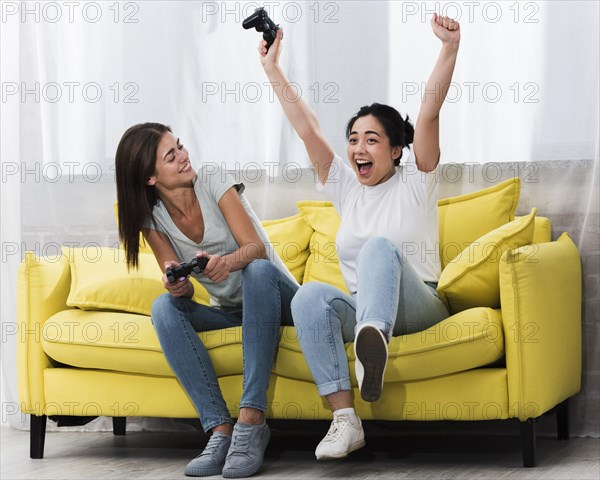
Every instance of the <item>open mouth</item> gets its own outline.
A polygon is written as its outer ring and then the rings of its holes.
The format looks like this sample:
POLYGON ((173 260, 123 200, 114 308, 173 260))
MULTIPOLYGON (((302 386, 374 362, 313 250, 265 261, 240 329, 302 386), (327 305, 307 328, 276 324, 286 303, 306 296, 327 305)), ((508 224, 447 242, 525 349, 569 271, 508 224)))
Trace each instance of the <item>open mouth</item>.
POLYGON ((188 161, 185 166, 178 172, 181 173, 186 173, 190 170, 191 166, 191 165, 188 161))
POLYGON ((371 161, 359 159, 355 160, 357 167, 358 171, 360 175, 367 175, 370 171, 373 165, 371 161))

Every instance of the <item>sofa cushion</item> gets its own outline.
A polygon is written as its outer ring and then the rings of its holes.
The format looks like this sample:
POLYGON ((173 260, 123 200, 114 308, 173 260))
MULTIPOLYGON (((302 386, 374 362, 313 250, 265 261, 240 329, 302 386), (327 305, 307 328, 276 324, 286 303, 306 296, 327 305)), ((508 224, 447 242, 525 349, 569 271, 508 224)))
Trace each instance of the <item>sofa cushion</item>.
MULTIPOLYGON (((385 377, 385 382, 409 381, 440 376, 484 366, 502 359, 504 352, 504 338, 501 315, 499 311, 487 308, 474 308, 452 316, 424 331, 404 336, 392 337, 388 347, 389 353, 385 377)), ((277 375, 313 382, 312 376, 306 364, 297 336, 304 334, 313 335, 315 332, 299 332, 293 327, 284 327, 273 371, 277 375)), ((355 357, 353 343, 347 343, 346 347, 353 384, 357 385, 354 370, 355 357)))
MULTIPOLYGON (((150 315, 152 303, 156 297, 165 292, 162 280, 162 273, 153 254, 140 252, 138 269, 132 269, 128 271, 123 250, 119 249, 100 247, 88 248, 63 248, 63 254, 69 258, 71 273, 71 287, 67 302, 68 306, 88 310, 112 310, 150 315)), ((210 301, 206 290, 198 283, 192 279, 195 289, 195 301, 206 304, 210 301)))
POLYGON ((340 218, 333 204, 327 201, 301 201, 296 204, 306 223, 312 228, 314 232, 310 240, 310 254, 307 260, 304 274, 303 283, 318 281, 330 284, 347 293, 348 291, 340 270, 337 252, 336 234, 340 224, 340 218))
POLYGON ((516 177, 505 181, 492 187, 464 195, 438 200, 439 216, 440 254, 442 270, 455 257, 461 253, 466 247, 483 235, 513 220, 520 193, 520 179, 516 177))
MULTIPOLYGON (((42 329, 42 347, 47 355, 57 362, 74 367, 107 370, 163 376, 174 376, 163 353, 149 316, 128 313, 100 311, 85 311, 76 309, 59 312, 47 320, 42 329)), ((237 327, 198 333, 208 351, 218 375, 222 376, 242 373, 241 327, 237 327)))
POLYGON ((441 299, 445 301, 449 307, 451 313, 455 313, 478 306, 486 306, 492 308, 500 308, 499 265, 500 259, 503 253, 510 248, 517 248, 531 243, 534 231, 536 208, 528 216, 519 218, 500 227, 482 236, 465 249, 446 266, 440 275, 437 291, 441 299))
POLYGON ((277 253, 297 281, 301 283, 304 277, 306 261, 309 255, 309 243, 314 231, 306 222, 301 214, 296 215, 280 219, 263 221, 262 224, 276 253, 277 253))
MULTIPOLYGON (((117 312, 85 311, 74 309, 59 312, 46 321, 42 330, 42 347, 45 353, 56 362, 75 367, 161 376, 174 376, 164 356, 149 317, 141 315, 117 312)), ((389 346, 389 358, 385 381, 407 381, 438 376, 470 369, 489 364, 501 358, 503 354, 503 336, 500 313, 492 309, 476 308, 453 316, 422 332, 401 337, 393 337, 389 346)), ((223 329, 198 333, 208 351, 218 377, 243 374, 243 364, 241 342, 241 327, 223 329)), ((280 343, 272 373, 288 378, 313 382, 297 338, 297 330, 293 327, 282 327, 280 343)), ((347 352, 353 373, 355 360, 352 344, 347 343, 347 352)))

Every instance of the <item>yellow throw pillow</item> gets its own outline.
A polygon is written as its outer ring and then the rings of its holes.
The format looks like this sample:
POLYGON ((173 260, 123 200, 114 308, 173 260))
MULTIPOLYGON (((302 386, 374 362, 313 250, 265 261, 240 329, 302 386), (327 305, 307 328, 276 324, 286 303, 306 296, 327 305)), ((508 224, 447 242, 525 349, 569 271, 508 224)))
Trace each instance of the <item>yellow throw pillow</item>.
POLYGON ((549 218, 545 217, 536 216, 535 223, 534 233, 532 243, 544 243, 552 241, 552 227, 551 222, 549 218))
POLYGON ((301 283, 304 276, 306 262, 309 256, 309 244, 314 230, 305 222, 301 214, 297 214, 293 216, 280 219, 263 221, 262 224, 276 253, 277 253, 296 280, 301 283))
POLYGON ((330 284, 347 293, 348 291, 340 270, 337 252, 336 234, 340 224, 340 218, 332 203, 325 201, 302 201, 297 203, 297 207, 306 222, 314 231, 309 244, 310 254, 306 263, 303 282, 318 281, 330 284))
POLYGON ((489 188, 468 194, 444 199, 438 201, 439 215, 440 256, 442 269, 474 241, 483 235, 513 220, 519 199, 520 191, 520 179, 516 177, 489 188))
POLYGON ((84 309, 105 309, 150 315, 151 305, 155 298, 165 292, 161 278, 162 273, 153 255, 145 253, 139 253, 139 268, 128 271, 123 250, 119 249, 101 247, 85 248, 62 249, 69 260, 71 269, 71 289, 67 302, 68 306, 84 309))
POLYGON ((470 245, 451 261, 442 272, 439 280, 437 289, 438 293, 448 306, 452 314, 471 308, 480 307, 499 308, 500 304, 499 273, 499 264, 501 256, 507 250, 531 244, 534 232, 536 208, 530 214, 508 223, 484 235, 470 245))
MULTIPOLYGON (((139 268, 127 270, 123 249, 99 247, 69 248, 63 247, 63 254, 69 259, 71 271, 71 287, 67 302, 68 306, 88 310, 113 310, 147 315, 151 315, 151 306, 156 297, 166 292, 162 282, 162 273, 153 254, 139 252, 139 268)), ((208 304, 208 295, 205 289, 193 279, 195 290, 194 300, 199 303, 208 304)))

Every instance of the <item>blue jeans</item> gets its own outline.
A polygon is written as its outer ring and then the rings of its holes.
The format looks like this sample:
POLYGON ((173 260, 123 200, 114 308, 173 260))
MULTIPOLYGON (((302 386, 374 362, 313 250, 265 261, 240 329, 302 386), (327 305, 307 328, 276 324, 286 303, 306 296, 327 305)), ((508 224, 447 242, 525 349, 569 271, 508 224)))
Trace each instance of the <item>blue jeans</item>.
POLYGON ((351 389, 348 361, 344 344, 354 340, 356 330, 361 323, 365 322, 378 328, 387 335, 388 340, 393 336, 406 335, 424 330, 438 323, 449 316, 446 306, 439 298, 435 290, 435 284, 428 284, 423 281, 392 242, 384 238, 374 236, 364 244, 357 259, 357 293, 351 296, 332 286, 318 282, 307 283, 300 287, 292 302, 292 312, 302 350, 321 396, 351 389))
POLYGON ((214 369, 206 348, 196 332, 201 332, 242 326, 243 364, 243 394, 239 406, 255 408, 264 412, 267 406, 267 393, 272 365, 278 344, 280 325, 293 325, 290 307, 290 302, 298 287, 270 261, 261 259, 251 262, 242 270, 243 309, 235 310, 229 309, 225 310, 198 304, 187 298, 175 297, 168 292, 157 298, 152 306, 152 321, 163 351, 168 363, 196 408, 205 433, 220 424, 233 423, 220 389, 214 369))

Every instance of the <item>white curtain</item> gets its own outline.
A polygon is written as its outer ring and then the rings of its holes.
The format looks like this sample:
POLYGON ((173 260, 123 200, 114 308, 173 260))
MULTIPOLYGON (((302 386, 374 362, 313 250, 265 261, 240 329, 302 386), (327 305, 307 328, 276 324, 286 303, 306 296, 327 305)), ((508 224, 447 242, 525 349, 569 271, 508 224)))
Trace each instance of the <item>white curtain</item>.
POLYGON ((456 16, 461 21, 462 39, 459 56, 451 88, 442 112, 442 129, 443 161, 460 163, 515 162, 592 159, 596 153, 598 132, 598 2, 559 1, 537 2, 391 2, 390 7, 390 45, 393 50, 390 59, 390 99, 393 104, 404 105, 415 116, 422 96, 426 93, 424 84, 433 65, 440 42, 427 32, 431 14, 437 3, 444 14, 456 16))
MULTIPOLYGON (((123 131, 135 122, 156 121, 169 124, 191 152, 193 163, 214 162, 238 171, 242 181, 251 182, 257 168, 276 175, 288 166, 305 168, 309 165, 302 145, 285 120, 260 65, 256 49, 261 34, 243 30, 240 22, 258 6, 257 2, 144 1, 140 2, 30 2, 4 2, 2 9, 2 286, 2 364, 3 404, 16 411, 15 321, 16 273, 24 249, 42 250, 50 243, 95 241, 109 245, 116 239, 98 231, 115 230, 112 215, 114 150, 123 131), (86 195, 74 201, 72 192, 86 195)), ((584 390, 577 405, 590 419, 597 418, 598 373, 598 276, 592 271, 598 257, 599 61, 599 3, 580 1, 449 2, 335 1, 264 2, 271 17, 285 29, 281 64, 318 114, 324 132, 340 155, 345 156, 344 123, 361 106, 376 101, 392 104, 415 121, 426 81, 439 52, 439 42, 430 30, 432 11, 455 17, 461 22, 462 41, 453 83, 442 111, 442 162, 476 165, 499 163, 524 178, 523 202, 531 202, 552 219, 556 234, 566 229, 577 242, 584 260, 584 329, 586 340, 584 390), (541 188, 549 177, 554 178, 552 187, 541 188)), ((261 185, 258 214, 265 218, 280 215, 282 183, 261 185)), ((576 433, 598 435, 592 420, 578 424, 576 433)), ((2 421, 20 426, 23 417, 17 412, 2 416, 2 421)), ((480 183, 494 183, 498 179, 487 176, 480 183)), ((460 188, 475 189, 467 181, 460 188)))
MULTIPOLYGON (((9 172, 18 170, 18 160, 20 156, 20 105, 16 103, 11 104, 2 99, 2 109, 0 113, 0 170, 2 177, 0 181, 0 242, 2 258, 0 265, 0 330, 1 334, 0 367, 0 405, 2 405, 2 425, 9 422, 16 426, 24 423, 24 418, 19 413, 17 397, 16 352, 17 323, 16 318, 16 279, 21 257, 20 204, 20 182, 9 172)), ((19 38, 19 23, 5 24, 0 31, 0 44, 2 51, 0 58, 0 85, 4 85, 11 78, 18 78, 20 45, 19 38), (14 55, 5 55, 5 45, 12 45, 14 55)))

